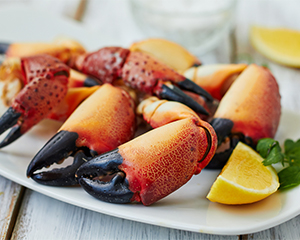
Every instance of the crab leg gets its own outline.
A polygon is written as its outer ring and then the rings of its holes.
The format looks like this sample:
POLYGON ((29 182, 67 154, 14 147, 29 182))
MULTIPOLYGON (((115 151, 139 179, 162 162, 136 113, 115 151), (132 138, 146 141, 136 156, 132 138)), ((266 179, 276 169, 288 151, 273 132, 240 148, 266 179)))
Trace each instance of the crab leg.
POLYGON ((49 185, 72 185, 77 184, 75 177, 75 172, 80 165, 95 155, 109 151, 132 138, 135 131, 135 121, 134 104, 132 98, 123 90, 108 84, 104 84, 81 104, 72 114, 62 126, 54 137, 48 141, 42 149, 38 152, 29 165, 27 171, 27 176, 42 184, 49 185), (74 156, 74 162, 70 167, 63 169, 57 169, 47 172, 34 173, 38 170, 53 164, 60 162, 70 156, 74 156))
POLYGON ((113 151, 107 153, 96 157, 81 166, 77 171, 76 175, 80 184, 88 193, 97 198, 104 201, 118 203, 122 203, 136 201, 141 202, 145 205, 149 205, 168 195, 183 185, 195 174, 199 174, 204 167, 208 164, 214 154, 217 144, 217 137, 213 129, 208 123, 201 120, 194 111, 182 104, 177 102, 170 102, 152 98, 143 102, 138 111, 142 111, 145 119, 152 126, 157 128, 128 142, 123 144, 113 151), (111 180, 107 181, 100 179, 108 175, 112 175, 111 180))

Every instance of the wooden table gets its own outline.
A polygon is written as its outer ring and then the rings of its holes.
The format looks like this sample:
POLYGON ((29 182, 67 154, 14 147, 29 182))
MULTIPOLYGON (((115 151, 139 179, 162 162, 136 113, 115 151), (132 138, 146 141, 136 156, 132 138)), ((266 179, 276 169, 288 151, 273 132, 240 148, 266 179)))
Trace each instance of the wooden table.
MULTIPOLYGON (((165 228, 117 218, 94 212, 64 203, 23 187, 0 176, 0 239, 176 239, 180 240, 187 239, 300 239, 299 216, 292 219, 285 223, 267 230, 247 235, 233 236, 226 236, 212 235, 165 228)), ((299 95, 300 83, 300 70, 282 66, 269 61, 253 50, 248 41, 248 35, 249 25, 255 23, 271 26, 284 26, 300 30, 298 12, 300 8, 300 4, 295 1, 284 1, 284 3, 271 1, 244 1, 238 3, 236 27, 234 34, 237 43, 234 54, 238 58, 246 54, 252 58, 254 62, 258 64, 267 63, 269 67, 279 82, 282 96, 282 107, 295 111, 300 111, 300 99, 299 95)), ((104 25, 91 20, 91 15, 83 17, 83 23, 88 24, 94 31, 108 32, 124 39, 125 43, 131 41, 126 33, 113 29, 107 30, 104 25)), ((202 58, 214 62, 229 62, 229 56, 222 53, 223 45, 202 58)), ((91 0, 87 8, 87 13, 92 12, 96 5, 101 3, 91 0)), ((103 11, 107 10, 109 4, 105 3, 103 11)), ((118 13, 114 12, 111 17, 116 17, 118 13)), ((104 19, 104 17, 99 14, 99 18, 104 19)), ((123 2, 116 1, 123 6, 123 2)), ((131 21, 126 19, 127 24, 131 21)), ((136 33, 135 38, 140 35, 136 33)), ((118 19, 123 19, 119 15, 118 19)))

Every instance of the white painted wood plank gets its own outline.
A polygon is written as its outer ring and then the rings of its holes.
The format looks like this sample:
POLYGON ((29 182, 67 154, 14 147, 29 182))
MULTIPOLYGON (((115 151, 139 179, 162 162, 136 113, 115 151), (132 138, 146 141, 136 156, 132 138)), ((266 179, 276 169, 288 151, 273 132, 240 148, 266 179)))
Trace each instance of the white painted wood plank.
POLYGON ((108 239, 113 240, 122 239, 139 239, 150 240, 170 239, 183 240, 187 239, 192 240, 210 239, 225 240, 237 240, 239 236, 221 236, 204 234, 172 229, 150 225, 118 218, 94 212, 61 202, 30 190, 26 189, 23 201, 12 237, 13 240, 20 239, 26 240, 27 239, 65 239, 63 240, 72 239, 108 239))
POLYGON ((11 229, 12 226, 15 220, 16 211, 18 210, 18 206, 17 205, 18 201, 22 194, 22 187, 19 185, 1 176, 0 177, 0 239, 8 239, 11 229))
POLYGON ((299 228, 300 222, 300 216, 298 216, 289 221, 271 229, 248 235, 247 238, 242 238, 245 239, 262 239, 266 240, 281 239, 288 239, 286 240, 293 239, 300 239, 300 232, 299 228))

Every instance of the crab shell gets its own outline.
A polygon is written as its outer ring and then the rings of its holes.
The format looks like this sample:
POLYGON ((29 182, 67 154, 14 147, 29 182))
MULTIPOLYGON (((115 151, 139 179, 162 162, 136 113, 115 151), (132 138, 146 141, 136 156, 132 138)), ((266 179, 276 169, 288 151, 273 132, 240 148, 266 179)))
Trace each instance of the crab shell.
POLYGON ((184 76, 192 80, 211 94, 216 100, 221 100, 224 95, 231 85, 239 75, 247 66, 246 64, 212 64, 210 65, 202 65, 198 67, 193 67, 184 72, 184 76))
POLYGON ((281 109, 279 89, 278 85, 274 77, 268 69, 252 64, 246 68, 231 86, 222 99, 214 117, 217 118, 225 118, 233 121, 234 125, 231 133, 242 133, 246 136, 251 138, 255 144, 260 138, 273 138, 277 130, 280 121, 281 109))
POLYGON ((131 201, 136 201, 141 202, 145 205, 149 205, 168 195, 176 190, 189 181, 192 176, 199 173, 206 166, 213 155, 215 144, 207 155, 207 150, 210 144, 207 139, 207 134, 201 124, 210 125, 205 122, 195 122, 198 120, 191 118, 187 118, 163 126, 155 129, 131 141, 124 144, 119 147, 119 153, 123 158, 123 162, 118 168, 125 172, 129 184, 129 188, 134 194, 131 201))
POLYGON ((153 57, 158 60, 167 65, 178 72, 181 73, 186 70, 195 65, 201 65, 201 62, 194 56, 190 53, 183 47, 176 43, 163 39, 155 38, 152 38, 141 41, 135 43, 130 46, 130 51, 135 52, 143 52, 153 57))
POLYGON ((106 152, 115 148, 133 137, 135 130, 135 120, 134 103, 131 97, 122 89, 114 87, 110 84, 104 84, 76 109, 68 119, 62 126, 59 131, 63 131, 76 132, 79 136, 76 142, 76 147, 82 147, 84 146, 99 153, 106 152))
POLYGON ((24 57, 33 56, 39 54, 47 54, 59 59, 66 64, 70 60, 71 56, 79 55, 85 53, 84 47, 78 42, 72 39, 64 38, 56 38, 53 42, 49 43, 43 42, 31 42, 15 43, 11 43, 6 53, 6 57, 24 57))

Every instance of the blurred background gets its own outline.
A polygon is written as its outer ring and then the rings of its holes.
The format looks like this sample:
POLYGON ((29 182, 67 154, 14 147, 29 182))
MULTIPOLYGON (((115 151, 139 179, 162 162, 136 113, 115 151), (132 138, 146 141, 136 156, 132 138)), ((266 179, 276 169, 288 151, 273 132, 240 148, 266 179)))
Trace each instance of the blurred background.
POLYGON ((63 17, 75 19, 87 29, 99 34, 99 38, 110 36, 127 47, 134 42, 149 37, 165 37, 183 44, 206 63, 220 62, 224 63, 240 61, 245 61, 247 54, 251 51, 248 38, 249 27, 254 24, 272 27, 280 27, 291 28, 300 30, 298 9, 300 9, 300 3, 296 0, 254 0, 250 1, 240 0, 205 1, 199 0, 184 0, 177 3, 171 0, 158 1, 154 0, 83 0, 0 0, 0 9, 7 6, 23 5, 63 17), (201 41, 204 33, 207 41, 201 41), (216 32, 208 32, 214 29, 216 32))

